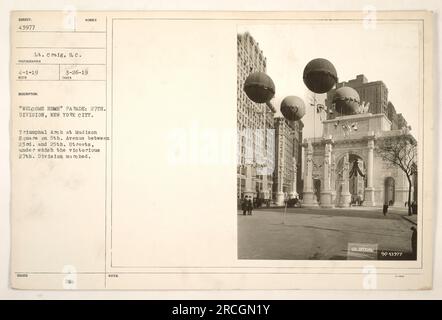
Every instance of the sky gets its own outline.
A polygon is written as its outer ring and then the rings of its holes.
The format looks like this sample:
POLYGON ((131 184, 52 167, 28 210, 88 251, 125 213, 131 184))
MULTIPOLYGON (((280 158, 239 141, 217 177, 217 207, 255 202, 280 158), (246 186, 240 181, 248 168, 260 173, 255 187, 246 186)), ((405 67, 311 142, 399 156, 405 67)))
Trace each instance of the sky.
MULTIPOLYGON (((280 115, 279 109, 281 100, 288 95, 295 95, 301 97, 306 104, 306 114, 303 119, 304 125, 304 137, 320 137, 322 132, 319 115, 314 112, 314 108, 308 105, 308 98, 311 93, 304 84, 302 78, 304 67, 311 60, 315 58, 325 58, 332 62, 338 72, 338 81, 347 81, 353 79, 359 74, 364 74, 369 81, 375 81, 382 80, 388 88, 388 99, 394 104, 397 113, 402 113, 412 128, 412 132, 417 139, 418 125, 418 108, 420 101, 419 90, 421 86, 421 78, 420 71, 422 67, 420 47, 420 24, 412 21, 408 22, 377 22, 374 28, 367 28, 359 21, 340 21, 310 22, 292 22, 285 24, 277 24, 243 25, 238 27, 239 33, 247 31, 252 35, 267 58, 267 73, 274 81, 276 88, 276 93, 272 102, 280 115)), ((325 98, 326 94, 316 96, 320 100, 325 98)))

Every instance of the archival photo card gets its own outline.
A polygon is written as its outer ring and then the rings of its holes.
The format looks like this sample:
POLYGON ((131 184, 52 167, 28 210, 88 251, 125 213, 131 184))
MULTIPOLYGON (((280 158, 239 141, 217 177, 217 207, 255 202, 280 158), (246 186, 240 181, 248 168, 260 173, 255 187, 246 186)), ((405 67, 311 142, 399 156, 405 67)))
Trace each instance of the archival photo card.
POLYGON ((157 289, 166 290, 341 289, 429 289, 432 285, 433 169, 433 21, 431 12, 418 11, 302 12, 205 12, 77 11, 73 8, 63 11, 13 11, 10 16, 11 53, 10 62, 11 110, 11 287, 18 289, 157 289))

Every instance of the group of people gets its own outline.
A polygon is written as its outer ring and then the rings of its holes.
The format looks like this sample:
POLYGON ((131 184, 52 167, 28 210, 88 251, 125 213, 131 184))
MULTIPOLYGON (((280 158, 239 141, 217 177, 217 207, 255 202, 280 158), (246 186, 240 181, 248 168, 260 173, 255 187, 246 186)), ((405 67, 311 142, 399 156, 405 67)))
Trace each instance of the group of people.
POLYGON ((351 205, 353 205, 362 206, 363 202, 363 198, 361 194, 356 194, 358 195, 352 195, 351 200, 351 205))
POLYGON ((253 201, 251 196, 245 196, 245 197, 242 201, 241 206, 242 212, 243 210, 243 215, 252 215, 254 205, 254 201, 253 201))
MULTIPOLYGON (((270 200, 268 199, 254 198, 250 195, 246 195, 243 199, 238 198, 238 207, 243 211, 243 215, 252 215, 254 207, 255 208, 260 208, 264 205, 268 207, 270 207, 270 200)), ((286 207, 300 207, 301 205, 300 201, 298 197, 294 197, 296 198, 286 199, 284 204, 288 206, 286 207)))
POLYGON ((296 207, 300 207, 300 202, 298 198, 299 197, 295 197, 287 200, 286 199, 287 207, 292 207, 290 208, 296 207))

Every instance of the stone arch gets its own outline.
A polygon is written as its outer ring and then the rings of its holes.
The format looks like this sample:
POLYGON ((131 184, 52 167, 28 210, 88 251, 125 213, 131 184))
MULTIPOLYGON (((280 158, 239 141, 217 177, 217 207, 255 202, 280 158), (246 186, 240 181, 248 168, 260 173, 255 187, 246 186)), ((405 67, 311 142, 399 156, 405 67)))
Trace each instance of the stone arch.
POLYGON ((360 205, 363 203, 365 196, 365 189, 367 186, 366 171, 367 173, 367 163, 363 154, 359 151, 349 150, 350 151, 341 152, 336 159, 335 166, 334 174, 335 176, 333 181, 336 194, 334 201, 338 207, 341 203, 341 193, 343 189, 343 184, 348 182, 348 191, 350 194, 350 203, 360 205), (361 160, 361 164, 358 164, 359 168, 364 177, 359 174, 355 173, 346 181, 342 174, 344 157, 347 153, 349 156, 349 174, 352 171, 355 161, 361 160))
POLYGON ((366 158, 367 158, 365 150, 349 150, 345 151, 340 151, 335 153, 335 159, 336 165, 343 159, 346 154, 353 154, 359 157, 360 158, 366 163, 366 158))

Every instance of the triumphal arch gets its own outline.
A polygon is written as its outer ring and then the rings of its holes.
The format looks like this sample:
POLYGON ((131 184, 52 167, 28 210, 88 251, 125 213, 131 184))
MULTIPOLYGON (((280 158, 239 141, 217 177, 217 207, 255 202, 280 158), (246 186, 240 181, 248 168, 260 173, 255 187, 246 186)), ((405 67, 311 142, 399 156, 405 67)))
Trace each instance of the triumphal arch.
MULTIPOLYGON (((407 127, 399 130, 391 130, 392 124, 385 114, 362 113, 338 117, 323 121, 323 135, 319 138, 304 139, 303 145, 304 151, 304 174, 303 207, 347 207, 352 205, 371 206, 381 206, 385 204, 397 207, 404 207, 408 200, 409 183, 405 173, 398 167, 384 160, 376 147, 384 139, 407 135, 411 136, 407 127)), ((412 189, 412 199, 414 193, 412 189)))

